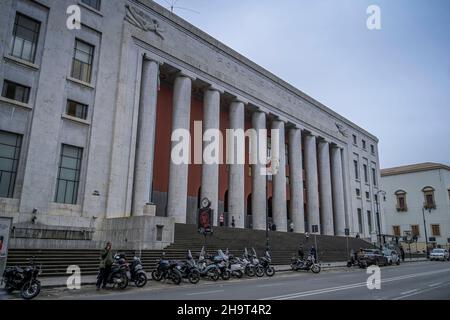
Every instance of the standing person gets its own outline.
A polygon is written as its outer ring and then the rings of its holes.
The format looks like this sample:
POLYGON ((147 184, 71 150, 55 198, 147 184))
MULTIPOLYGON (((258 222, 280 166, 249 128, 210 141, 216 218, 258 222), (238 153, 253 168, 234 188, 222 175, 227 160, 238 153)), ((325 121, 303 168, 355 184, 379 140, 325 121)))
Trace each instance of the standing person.
POLYGON ((310 255, 314 257, 314 261, 317 262, 317 252, 315 247, 313 245, 310 250, 310 255))
POLYGON ((219 218, 220 226, 223 226, 224 224, 224 217, 223 213, 222 213, 219 218))
POLYGON ((294 232, 294 224, 292 221, 290 224, 290 232, 294 232))
POLYGON ((405 252, 402 246, 400 246, 400 250, 401 258, 404 263, 405 260, 405 252))
POLYGON ((99 273, 96 284, 97 290, 101 290, 100 289, 101 286, 104 290, 105 289, 107 281, 108 278, 111 271, 111 267, 113 263, 112 249, 112 245, 111 242, 107 242, 107 243, 101 254, 100 268, 99 273))
POLYGON ((298 249, 298 255, 300 260, 304 260, 304 251, 303 246, 301 243, 298 249))
POLYGON ((234 216, 232 216, 232 220, 231 225, 234 229, 235 226, 235 220, 234 216))

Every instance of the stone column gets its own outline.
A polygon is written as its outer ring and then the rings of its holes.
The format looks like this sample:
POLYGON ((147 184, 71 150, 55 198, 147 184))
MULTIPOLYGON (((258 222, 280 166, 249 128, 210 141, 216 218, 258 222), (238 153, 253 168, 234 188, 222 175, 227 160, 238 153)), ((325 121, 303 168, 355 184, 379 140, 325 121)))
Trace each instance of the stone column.
POLYGON ((320 226, 319 205, 318 184, 317 161, 316 137, 312 135, 307 135, 305 138, 305 160, 306 181, 307 189, 307 209, 309 232, 312 232, 312 226, 317 224, 318 228, 318 233, 320 233, 320 226))
POLYGON ((289 156, 290 188, 290 211, 293 223, 294 223, 294 232, 301 233, 305 233, 304 212, 304 197, 302 161, 301 134, 301 130, 297 128, 289 129, 289 156))
POLYGON ((141 85, 140 102, 138 120, 138 128, 137 135, 133 194, 133 205, 132 214, 135 216, 143 215, 145 206, 151 202, 152 186, 155 137, 156 115, 159 68, 159 63, 153 60, 148 60, 144 58, 143 65, 141 85))
MULTIPOLYGON (((188 178, 188 163, 175 163, 171 157, 169 171, 169 181, 167 211, 167 216, 174 217, 176 223, 186 223, 187 194, 188 178)), ((183 129, 189 132, 190 126, 190 115, 191 95, 192 79, 182 74, 180 74, 175 78, 173 97, 172 128, 172 132, 178 129, 183 129)), ((171 145, 171 150, 181 142, 173 141, 171 145)), ((190 148, 190 141, 186 143, 190 148)))
MULTIPOLYGON (((244 174, 245 176, 244 164, 237 163, 237 157, 238 151, 243 152, 245 157, 245 140, 242 145, 235 140, 234 147, 234 155, 233 164, 229 164, 229 177, 228 181, 229 185, 228 195, 229 211, 229 217, 228 222, 231 227, 232 218, 234 217, 235 223, 235 227, 240 228, 245 228, 245 201, 244 174), (238 147, 243 145, 244 150, 238 150, 238 147)), ((230 129, 243 131, 245 127, 245 123, 244 102, 236 100, 231 103, 229 113, 229 123, 230 129)))
MULTIPOLYGON (((219 176, 219 162, 207 164, 203 162, 202 169, 201 199, 208 198, 211 202, 211 208, 214 214, 213 221, 214 226, 218 225, 218 198, 219 176)), ((219 129, 220 119, 220 91, 211 87, 204 92, 203 115, 203 135, 210 129, 219 129)), ((203 151, 210 143, 221 143, 218 141, 203 141, 203 151)), ((219 152, 218 148, 215 152, 219 152)))
POLYGON ((332 180, 333 200, 334 222, 335 231, 335 235, 341 236, 345 235, 346 222, 345 219, 345 209, 343 181, 341 150, 338 146, 333 146, 331 150, 331 170, 332 180))
MULTIPOLYGON (((278 231, 287 231, 287 217, 286 194, 286 170, 285 147, 285 137, 284 122, 275 119, 272 123, 272 129, 279 129, 279 139, 278 143, 279 153, 279 166, 278 171, 273 177, 273 186, 272 207, 273 219, 278 231)), ((272 146, 272 148, 276 148, 278 146, 272 146)))
POLYGON ((329 143, 325 141, 320 141, 318 145, 319 172, 320 180, 320 208, 321 218, 322 234, 327 235, 334 235, 333 210, 331 183, 330 155, 329 152, 329 143))
POLYGON ((266 190, 267 176, 262 174, 261 170, 265 171, 265 165, 261 164, 264 159, 261 159, 260 155, 267 157, 267 134, 265 135, 266 141, 261 145, 259 138, 260 134, 259 130, 266 129, 266 116, 264 112, 257 111, 252 114, 252 125, 256 132, 256 138, 254 142, 256 149, 253 149, 257 156, 257 163, 252 165, 252 209, 253 229, 260 230, 266 230, 266 225, 267 201, 266 190), (263 147, 263 149, 259 148, 263 147))

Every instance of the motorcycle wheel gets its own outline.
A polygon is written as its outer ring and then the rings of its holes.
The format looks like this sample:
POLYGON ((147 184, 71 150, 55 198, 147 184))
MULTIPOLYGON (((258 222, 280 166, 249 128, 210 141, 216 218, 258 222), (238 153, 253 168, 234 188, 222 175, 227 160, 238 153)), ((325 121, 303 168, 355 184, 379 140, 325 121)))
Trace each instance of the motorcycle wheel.
POLYGON ((234 272, 234 276, 238 278, 238 279, 242 278, 243 274, 244 273, 240 270, 238 270, 234 272))
POLYGON ((347 262, 347 267, 350 267, 348 268, 352 267, 352 263, 351 262, 347 262))
POLYGON ((226 271, 221 272, 221 278, 224 280, 229 280, 231 275, 230 276, 230 271, 228 270, 224 270, 226 271))
POLYGON ((117 285, 119 289, 124 290, 128 285, 128 277, 126 273, 122 273, 120 276, 120 281, 117 285))
POLYGON ((212 272, 211 270, 212 274, 210 276, 211 280, 216 281, 218 281, 220 276, 219 271, 216 269, 215 268, 212 272))
POLYGON ((270 277, 274 276, 275 272, 275 271, 274 267, 271 266, 269 267, 265 270, 266 275, 269 277, 270 277))
POLYGON ((137 276, 135 282, 136 286, 140 288, 145 286, 146 285, 148 280, 146 274, 142 272, 142 273, 137 274, 137 276))
POLYGON ((189 282, 193 284, 197 284, 200 280, 200 276, 199 272, 195 270, 196 271, 191 271, 188 276, 188 278, 189 282))
POLYGON ((177 272, 172 272, 171 275, 171 279, 173 283, 178 285, 180 284, 182 279, 181 275, 177 272))
POLYGON ((396 263, 397 266, 400 265, 400 262, 399 259, 396 263))
POLYGON ((161 281, 163 276, 163 274, 157 270, 153 270, 151 274, 152 275, 152 279, 156 281, 161 281))
POLYGON ((252 268, 248 268, 245 270, 245 274, 250 277, 254 277, 255 275, 255 270, 252 268))
POLYGON ((311 267, 311 271, 316 274, 320 273, 321 269, 320 265, 314 264, 311 267))
POLYGON ((264 268, 260 266, 256 267, 256 275, 257 277, 261 277, 264 276, 264 268))
POLYGON ((25 283, 21 290, 21 297, 26 300, 30 300, 34 298, 40 293, 41 289, 41 284, 39 281, 35 280, 31 280, 31 281, 25 283))

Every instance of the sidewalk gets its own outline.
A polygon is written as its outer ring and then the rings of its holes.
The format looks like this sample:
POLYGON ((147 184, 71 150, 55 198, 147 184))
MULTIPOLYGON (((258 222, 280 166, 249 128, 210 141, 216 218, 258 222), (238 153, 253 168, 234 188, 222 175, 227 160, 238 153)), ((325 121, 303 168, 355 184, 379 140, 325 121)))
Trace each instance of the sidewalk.
MULTIPOLYGON (((67 280, 70 275, 67 275, 67 277, 41 277, 40 279, 43 288, 48 288, 65 287, 67 280)), ((346 268, 346 264, 345 260, 340 262, 331 262, 321 263, 322 269, 327 269, 346 268)), ((95 285, 97 276, 95 275, 88 275, 86 276, 82 276, 82 285, 95 285)), ((290 265, 274 265, 276 272, 284 272, 291 271, 290 265)), ((413 260, 406 259, 403 263, 418 262, 427 261, 426 258, 411 259, 413 260)), ((148 279, 151 279, 151 274, 147 272, 148 279)))

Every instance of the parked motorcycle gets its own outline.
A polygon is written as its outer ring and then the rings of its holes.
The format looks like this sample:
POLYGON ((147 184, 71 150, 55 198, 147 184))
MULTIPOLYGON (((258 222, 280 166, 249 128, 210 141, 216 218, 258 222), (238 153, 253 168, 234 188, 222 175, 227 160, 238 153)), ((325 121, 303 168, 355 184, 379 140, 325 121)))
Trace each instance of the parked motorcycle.
POLYGON ((130 266, 129 267, 129 280, 135 283, 137 287, 144 287, 147 283, 148 279, 146 273, 143 268, 141 260, 139 257, 135 256, 130 266))
POLYGON ((182 262, 177 265, 177 269, 179 270, 182 276, 182 278, 188 279, 189 283, 195 284, 199 282, 200 278, 200 273, 198 269, 195 261, 192 256, 190 249, 187 256, 186 261, 182 262))
POLYGON ((320 263, 316 263, 315 259, 313 255, 309 255, 306 260, 302 260, 298 258, 293 257, 291 260, 291 266, 292 270, 297 271, 301 270, 305 271, 309 271, 310 270, 314 273, 320 273, 321 269, 320 263))
POLYGON ((224 280, 229 280, 231 275, 231 273, 228 269, 227 264, 224 257, 222 250, 218 250, 218 255, 217 255, 213 257, 212 258, 213 263, 216 265, 219 271, 220 277, 224 280))
POLYGON ((117 285, 121 290, 125 289, 128 285, 129 281, 128 277, 129 267, 127 262, 123 253, 117 253, 114 255, 114 259, 111 271, 107 279, 107 284, 112 284, 114 288, 117 285))
POLYGON ((244 253, 241 259, 239 259, 239 261, 242 265, 244 269, 244 273, 248 276, 250 277, 254 277, 255 275, 256 274, 254 265, 251 263, 250 258, 248 253, 247 248, 245 248, 244 253))
POLYGON ((274 267, 270 265, 271 261, 271 257, 269 252, 267 250, 264 256, 260 258, 260 262, 263 268, 266 275, 270 277, 274 276, 275 272, 275 268, 274 267))
POLYGON ((234 277, 241 279, 244 273, 244 269, 240 261, 231 255, 229 253, 228 249, 227 249, 223 257, 231 276, 234 277))
POLYGON ((254 248, 252 248, 252 254, 250 255, 248 255, 249 260, 252 264, 254 268, 256 276, 259 277, 265 276, 264 275, 264 269, 262 265, 261 265, 254 248))
MULTIPOLYGON (((160 258, 157 263, 156 269, 152 271, 152 279, 159 281, 168 279, 172 281, 174 283, 178 285, 181 283, 182 277, 181 273, 177 268, 178 263, 175 261, 171 261, 167 260, 160 258)), ((163 256, 165 255, 163 252, 163 256)))
POLYGON ((199 255, 199 258, 197 262, 197 267, 201 277, 204 278, 208 278, 214 281, 218 280, 220 276, 220 272, 218 267, 216 264, 212 263, 208 263, 206 258, 205 257, 206 254, 203 247, 199 255))
POLYGON ((37 278, 41 271, 41 267, 34 263, 34 257, 28 261, 30 261, 30 266, 22 268, 17 266, 11 267, 6 268, 3 274, 3 278, 2 283, 4 283, 6 292, 10 294, 16 290, 20 290, 21 296, 24 299, 29 300, 34 298, 40 294, 41 288, 41 283, 37 278))

